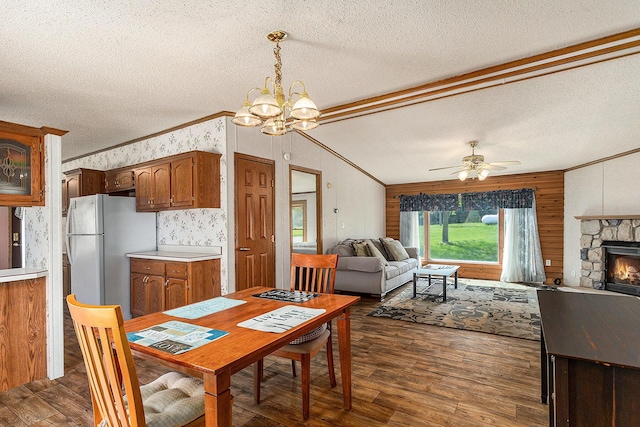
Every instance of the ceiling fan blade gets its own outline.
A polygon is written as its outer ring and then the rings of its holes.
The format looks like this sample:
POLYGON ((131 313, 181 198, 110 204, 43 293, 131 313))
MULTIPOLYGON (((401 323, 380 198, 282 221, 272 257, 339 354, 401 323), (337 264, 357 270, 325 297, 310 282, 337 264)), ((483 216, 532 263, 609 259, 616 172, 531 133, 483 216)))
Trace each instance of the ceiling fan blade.
POLYGON ((498 162, 492 162, 488 163, 489 165, 496 166, 502 166, 515 165, 519 165, 522 163, 518 161, 500 161, 498 162))
POLYGON ((484 169, 500 171, 500 170, 504 170, 507 168, 503 166, 498 166, 492 163, 486 163, 488 164, 483 164, 478 166, 479 169, 484 169))
POLYGON ((447 169, 458 168, 464 168, 464 165, 458 165, 454 166, 444 167, 429 169, 429 171, 434 171, 447 169))
POLYGON ((470 170, 469 170, 465 167, 460 169, 455 171, 456 172, 451 173, 451 175, 457 175, 461 172, 466 170, 470 172, 470 170))

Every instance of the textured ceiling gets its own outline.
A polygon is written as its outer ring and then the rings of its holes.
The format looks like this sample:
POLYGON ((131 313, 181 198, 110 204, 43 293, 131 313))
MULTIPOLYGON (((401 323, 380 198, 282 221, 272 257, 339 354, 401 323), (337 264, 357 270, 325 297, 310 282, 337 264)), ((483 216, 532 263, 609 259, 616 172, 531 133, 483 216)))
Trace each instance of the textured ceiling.
MULTIPOLYGON (((63 159, 68 159, 154 133, 222 111, 237 111, 248 89, 262 84, 265 75, 273 76, 273 45, 265 37, 273 29, 285 29, 290 36, 282 45, 283 84, 302 79, 320 109, 377 96, 640 27, 640 3, 636 0, 524 1, 351 1, 147 2, 79 0, 69 1, 3 1, 0 29, 3 48, 0 53, 0 120, 40 127, 47 126, 70 131, 63 138, 63 159)), ((427 172, 429 168, 455 165, 470 152, 467 141, 479 139, 478 153, 485 155, 487 161, 519 160, 523 163, 500 173, 515 173, 566 168, 640 147, 640 55, 634 55, 567 71, 384 112, 321 125, 309 134, 386 184, 451 178, 451 171, 427 172)))

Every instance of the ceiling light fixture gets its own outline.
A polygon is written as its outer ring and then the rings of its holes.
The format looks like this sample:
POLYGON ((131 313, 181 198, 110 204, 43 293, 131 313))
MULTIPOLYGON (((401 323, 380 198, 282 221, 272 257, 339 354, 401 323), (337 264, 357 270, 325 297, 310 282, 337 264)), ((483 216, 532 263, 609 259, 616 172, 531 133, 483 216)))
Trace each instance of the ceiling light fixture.
POLYGON ((296 80, 289 87, 288 96, 286 100, 281 83, 282 78, 281 71, 280 42, 287 38, 287 32, 279 30, 268 33, 267 38, 271 41, 276 43, 274 54, 276 59, 275 70, 275 81, 269 77, 265 78, 264 86, 262 89, 255 87, 248 91, 245 101, 232 120, 234 124, 246 127, 254 127, 262 125, 261 132, 273 136, 283 135, 294 129, 306 131, 318 127, 317 119, 321 114, 314 103, 310 98, 302 81, 296 80), (261 92, 253 102, 249 102, 249 95, 256 90, 261 92), (301 86, 302 92, 293 91, 296 85, 301 86), (269 88, 270 83, 273 90, 273 95, 269 88))
POLYGON ((519 165, 520 161, 509 161, 493 162, 489 163, 485 162, 483 155, 475 154, 475 149, 478 145, 478 141, 471 141, 467 144, 472 148, 472 154, 468 156, 463 157, 461 165, 429 169, 429 171, 434 171, 454 168, 458 168, 458 171, 452 173, 457 176, 460 181, 464 181, 469 177, 476 178, 480 181, 486 180, 491 170, 505 170, 507 165, 519 165))

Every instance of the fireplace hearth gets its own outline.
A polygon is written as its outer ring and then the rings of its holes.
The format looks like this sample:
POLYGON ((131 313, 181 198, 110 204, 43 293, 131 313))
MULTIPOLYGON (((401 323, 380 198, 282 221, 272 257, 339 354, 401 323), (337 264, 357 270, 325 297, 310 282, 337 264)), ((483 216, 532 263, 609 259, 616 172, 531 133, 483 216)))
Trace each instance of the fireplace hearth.
POLYGON ((603 241, 602 246, 604 251, 605 269, 605 279, 604 288, 611 291, 640 296, 640 242, 603 241))

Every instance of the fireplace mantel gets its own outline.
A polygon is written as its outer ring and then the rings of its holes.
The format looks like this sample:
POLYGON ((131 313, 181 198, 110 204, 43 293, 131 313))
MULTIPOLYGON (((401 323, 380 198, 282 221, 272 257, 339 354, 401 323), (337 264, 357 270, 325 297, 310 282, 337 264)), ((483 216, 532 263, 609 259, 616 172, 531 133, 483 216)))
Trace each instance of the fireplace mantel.
POLYGON ((640 215, 588 215, 584 216, 576 216, 573 218, 580 220, 613 220, 636 219, 640 219, 640 215))

